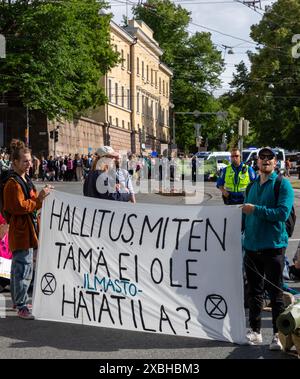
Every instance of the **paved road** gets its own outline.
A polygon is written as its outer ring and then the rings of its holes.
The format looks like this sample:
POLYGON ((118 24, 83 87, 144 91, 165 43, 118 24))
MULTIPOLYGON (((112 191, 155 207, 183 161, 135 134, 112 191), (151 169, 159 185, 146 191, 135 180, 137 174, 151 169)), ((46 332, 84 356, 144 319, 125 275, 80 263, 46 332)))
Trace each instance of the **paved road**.
MULTIPOLYGON (((258 347, 240 346, 222 342, 190 338, 118 330, 42 321, 25 321, 17 318, 14 311, 10 307, 9 292, 4 293, 9 308, 4 319, 0 319, 0 358, 84 358, 109 359, 130 359, 134 358, 153 359, 208 359, 212 358, 227 359, 250 358, 287 359, 294 359, 294 356, 276 352, 269 352, 267 343, 270 339, 272 334, 270 313, 265 312, 263 320, 263 334, 266 344, 258 347)), ((140 194, 136 196, 139 202, 150 203, 156 202, 163 204, 184 204, 183 198, 178 196, 168 197, 155 194, 150 195, 140 194)), ((206 183, 204 205, 213 205, 222 204, 221 198, 213 183, 206 183)), ((55 183, 56 189, 70 193, 81 194, 82 190, 82 183, 55 183)), ((294 238, 300 238, 300 191, 296 191, 296 211, 298 215, 294 238)), ((297 241, 291 241, 288 253, 289 257, 294 253, 297 241)), ((300 288, 300 282, 293 286, 300 288)))

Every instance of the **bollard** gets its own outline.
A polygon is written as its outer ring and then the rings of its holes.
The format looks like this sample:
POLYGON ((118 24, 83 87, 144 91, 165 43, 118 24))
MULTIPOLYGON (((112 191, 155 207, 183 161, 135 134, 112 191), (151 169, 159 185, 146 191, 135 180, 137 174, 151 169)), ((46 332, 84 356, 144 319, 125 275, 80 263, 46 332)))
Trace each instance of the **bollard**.
POLYGON ((4 295, 0 294, 0 319, 2 318, 6 318, 6 300, 4 295))
POLYGON ((300 328, 300 302, 297 303, 292 305, 291 305, 282 313, 280 315, 277 319, 277 322, 276 322, 278 330, 287 336, 288 334, 293 333, 296 329, 300 328))

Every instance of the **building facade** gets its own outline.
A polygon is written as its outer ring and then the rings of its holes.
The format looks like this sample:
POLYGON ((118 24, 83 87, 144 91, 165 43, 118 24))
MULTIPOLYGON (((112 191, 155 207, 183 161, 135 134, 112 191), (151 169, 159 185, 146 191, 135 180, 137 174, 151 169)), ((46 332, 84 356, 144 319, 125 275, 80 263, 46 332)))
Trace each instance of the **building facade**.
POLYGON ((105 89, 109 103, 90 113, 88 117, 105 125, 105 143, 118 150, 129 151, 140 154, 144 149, 160 151, 161 144, 168 144, 170 140, 169 111, 170 101, 170 87, 172 72, 168 67, 160 62, 163 52, 153 37, 153 32, 143 21, 130 20, 127 27, 122 28, 111 21, 111 43, 120 55, 120 63, 111 70, 102 80, 102 84, 105 89))
POLYGON ((143 147, 160 152, 160 145, 170 142, 169 112, 170 98, 170 85, 172 74, 171 70, 160 62, 160 58, 163 53, 158 44, 153 37, 153 32, 143 21, 130 20, 125 30, 134 37, 135 41, 131 48, 131 64, 132 112, 132 121, 135 146, 133 147, 133 151, 141 151, 143 147))
POLYGON ((153 32, 143 21, 130 20, 127 26, 123 28, 111 21, 111 44, 119 54, 120 62, 99 80, 105 91, 108 103, 93 110, 88 110, 84 116, 72 122, 50 121, 43 115, 36 112, 30 112, 29 119, 29 129, 24 108, 17 113, 21 115, 17 118, 14 110, 5 111, 6 123, 2 122, 6 144, 13 138, 24 139, 25 134, 29 132, 29 144, 33 150, 34 154, 41 155, 85 154, 93 152, 101 145, 109 145, 122 152, 127 152, 131 151, 138 154, 145 150, 160 151, 161 145, 170 144, 169 110, 170 102, 170 87, 172 72, 168 67, 160 62, 163 52, 153 37, 153 32), (50 139, 50 133, 56 130, 58 134, 58 140, 50 139))

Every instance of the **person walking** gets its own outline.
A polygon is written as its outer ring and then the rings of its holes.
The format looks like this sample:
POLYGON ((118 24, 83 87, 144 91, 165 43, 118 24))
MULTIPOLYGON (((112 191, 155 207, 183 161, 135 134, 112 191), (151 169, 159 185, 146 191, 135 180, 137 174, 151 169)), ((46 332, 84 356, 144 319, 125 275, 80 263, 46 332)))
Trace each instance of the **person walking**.
POLYGON ((245 251, 244 264, 248 285, 249 322, 250 328, 247 337, 249 344, 255 345, 262 343, 261 324, 261 315, 263 303, 264 284, 270 296, 272 311, 273 337, 269 350, 282 350, 282 346, 278 337, 278 330, 276 324, 277 319, 284 309, 283 292, 282 288, 283 282, 282 274, 284 266, 285 251, 288 244, 288 236, 285 225, 291 211, 294 200, 294 192, 289 180, 281 177, 280 182, 278 201, 275 197, 274 188, 278 176, 275 171, 276 163, 276 154, 270 147, 264 147, 259 152, 258 162, 260 174, 246 192, 245 202, 242 206, 244 229, 244 247, 245 251))
POLYGON ((292 166, 291 162, 289 158, 287 158, 285 162, 285 173, 287 177, 288 177, 292 176, 290 174, 290 170, 292 166))
POLYGON ((38 209, 42 208, 42 203, 45 198, 50 192, 50 188, 47 186, 38 193, 29 176, 29 172, 31 165, 31 152, 22 141, 14 140, 11 144, 11 158, 13 171, 6 182, 3 192, 3 213, 9 225, 8 236, 9 247, 12 252, 11 277, 11 290, 12 300, 17 309, 19 318, 29 320, 34 319, 27 306, 28 298, 28 290, 31 282, 33 270, 33 249, 38 247, 37 217, 36 214, 38 209))
POLYGON ((256 174, 252 167, 248 166, 241 161, 241 154, 239 149, 233 148, 231 151, 231 164, 224 168, 221 172, 220 176, 217 181, 217 187, 221 191, 224 204, 228 205, 239 204, 243 204, 244 200, 244 195, 248 184, 256 179, 256 174))

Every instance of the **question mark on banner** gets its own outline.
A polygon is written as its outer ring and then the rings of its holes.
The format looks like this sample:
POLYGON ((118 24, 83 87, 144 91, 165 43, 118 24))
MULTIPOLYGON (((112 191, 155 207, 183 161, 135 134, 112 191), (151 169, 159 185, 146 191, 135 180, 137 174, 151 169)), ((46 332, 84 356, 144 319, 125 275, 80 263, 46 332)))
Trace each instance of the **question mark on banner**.
POLYGON ((183 310, 187 312, 188 317, 186 321, 185 322, 185 327, 187 331, 187 333, 189 333, 188 328, 188 321, 191 319, 189 310, 186 308, 182 307, 178 307, 177 309, 176 307, 176 311, 183 310))

